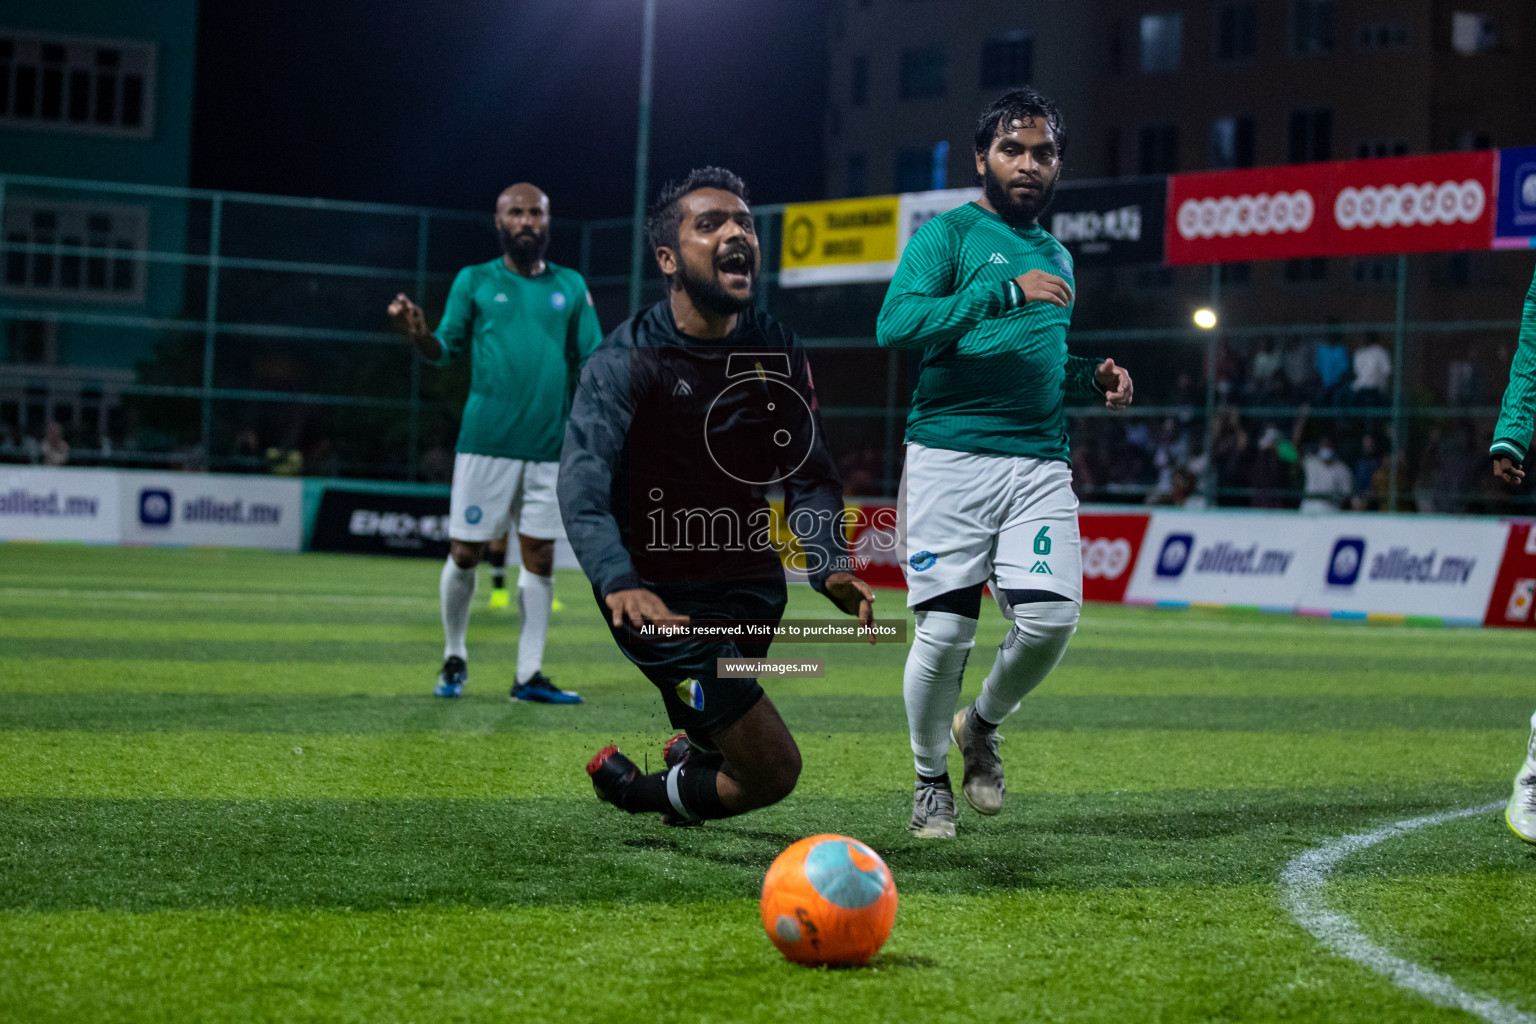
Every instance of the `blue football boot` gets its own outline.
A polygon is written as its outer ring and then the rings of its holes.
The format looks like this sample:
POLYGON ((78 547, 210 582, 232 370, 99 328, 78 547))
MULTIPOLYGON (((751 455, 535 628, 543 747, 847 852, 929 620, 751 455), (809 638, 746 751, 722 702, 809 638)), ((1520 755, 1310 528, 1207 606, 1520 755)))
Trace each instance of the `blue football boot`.
POLYGON ((573 691, 559 689, 541 672, 537 672, 525 682, 515 684, 511 689, 509 697, 511 701, 525 701, 552 704, 576 704, 583 703, 581 696, 573 691))
POLYGON ((456 698, 460 696, 467 681, 467 666, 463 658, 456 656, 450 656, 445 661, 436 681, 433 691, 434 696, 446 698, 456 698))

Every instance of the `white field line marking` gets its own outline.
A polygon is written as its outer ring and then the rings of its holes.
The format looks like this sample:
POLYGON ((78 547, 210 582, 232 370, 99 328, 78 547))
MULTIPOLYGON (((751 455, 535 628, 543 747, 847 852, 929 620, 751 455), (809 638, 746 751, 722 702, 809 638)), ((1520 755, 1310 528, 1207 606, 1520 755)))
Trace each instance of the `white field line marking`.
POLYGON ((332 603, 405 605, 427 603, 438 604, 436 597, 365 595, 241 592, 203 592, 183 591, 163 592, 134 590, 0 587, 0 597, 33 597, 88 598, 94 601, 117 599, 130 600, 175 600, 242 603, 261 602, 289 604, 308 601, 332 603))
POLYGON ((1288 912, 1328 949, 1388 978, 1395 985, 1414 992, 1440 1006, 1460 1009, 1493 1024, 1536 1024, 1536 1017, 1497 999, 1464 991, 1450 978, 1395 955, 1368 939, 1351 918, 1328 909, 1322 894, 1331 870, 1345 857, 1411 831, 1502 809, 1504 800, 1488 804, 1399 821, 1371 831, 1342 836, 1292 858, 1281 875, 1282 900, 1288 912))

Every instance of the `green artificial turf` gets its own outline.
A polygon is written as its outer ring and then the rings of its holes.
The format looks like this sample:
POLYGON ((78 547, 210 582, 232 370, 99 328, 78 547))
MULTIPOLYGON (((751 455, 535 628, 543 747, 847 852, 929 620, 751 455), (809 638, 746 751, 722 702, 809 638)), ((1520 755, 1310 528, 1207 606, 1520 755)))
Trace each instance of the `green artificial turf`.
MULTIPOLYGON (((826 678, 766 682, 805 753, 801 786, 783 805, 693 831, 626 816, 594 799, 582 766, 607 741, 654 765, 669 729, 654 690, 616 651, 579 575, 562 572, 545 671, 589 700, 575 709, 507 703, 517 616, 477 604, 470 635, 470 687, 457 703, 428 695, 441 654, 434 562, 241 552, 0 545, 0 1021, 1019 1021, 1465 1021, 1324 950, 1283 910, 1277 878, 1292 857, 1326 840, 1394 820, 1503 798, 1523 749, 1536 663, 1526 634, 1317 622, 1254 613, 1090 607, 1064 664, 1004 727, 1009 806, 993 820, 963 812, 956 841, 919 843, 905 835, 912 775, 901 696, 902 648, 795 644, 776 655, 827 659, 826 678), (863 970, 810 970, 786 964, 762 934, 755 898, 770 860, 798 837, 828 831, 853 834, 885 855, 902 896, 896 927, 879 958, 863 970)), ((1490 814, 1396 837, 1341 861, 1323 891, 1378 944, 1529 1013, 1536 1012, 1536 855, 1490 814)), ((989 605, 965 684, 975 694, 1003 625, 989 605)), ((825 600, 793 587, 789 615, 827 617, 825 600)), ((901 615, 901 594, 885 592, 880 614, 901 615)))

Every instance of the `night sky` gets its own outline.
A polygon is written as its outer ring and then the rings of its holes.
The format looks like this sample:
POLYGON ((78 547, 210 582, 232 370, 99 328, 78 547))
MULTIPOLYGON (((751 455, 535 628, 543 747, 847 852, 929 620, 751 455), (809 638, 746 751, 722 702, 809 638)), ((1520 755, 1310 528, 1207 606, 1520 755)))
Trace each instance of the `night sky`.
MULTIPOLYGON (((502 186, 524 178, 546 188, 557 217, 628 216, 632 201, 641 21, 641 0, 441 0, 437 3, 365 2, 361 0, 273 0, 257 4, 206 2, 201 6, 191 182, 198 187, 489 210, 502 186)), ((824 29, 828 0, 659 0, 650 189, 693 166, 720 161, 745 177, 758 203, 817 198, 822 189, 821 120, 825 88, 824 29)))

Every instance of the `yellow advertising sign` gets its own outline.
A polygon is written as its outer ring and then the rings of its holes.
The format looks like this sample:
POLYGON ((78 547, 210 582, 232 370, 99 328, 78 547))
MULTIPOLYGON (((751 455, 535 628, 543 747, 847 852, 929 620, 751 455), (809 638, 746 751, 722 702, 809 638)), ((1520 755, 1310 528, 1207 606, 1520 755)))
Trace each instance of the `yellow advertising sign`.
POLYGON ((780 284, 784 286, 889 280, 897 264, 900 197, 895 195, 787 205, 783 217, 780 284))

